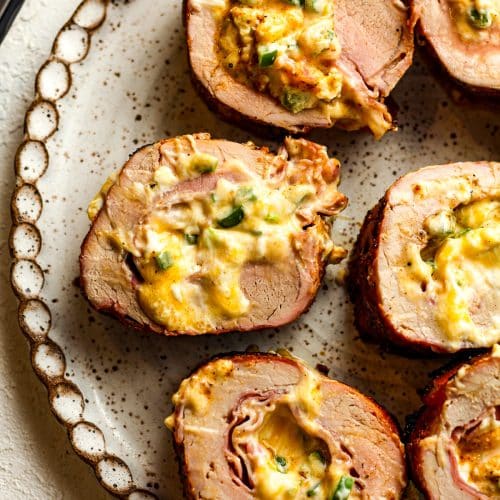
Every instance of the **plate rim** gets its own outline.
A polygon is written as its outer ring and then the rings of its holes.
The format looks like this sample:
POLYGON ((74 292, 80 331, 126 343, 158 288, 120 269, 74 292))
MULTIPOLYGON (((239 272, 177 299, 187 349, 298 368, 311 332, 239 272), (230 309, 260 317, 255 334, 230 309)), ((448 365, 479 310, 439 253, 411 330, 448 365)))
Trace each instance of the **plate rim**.
POLYGON ((34 81, 34 97, 24 116, 23 137, 16 151, 14 162, 15 184, 11 197, 11 222, 8 242, 11 258, 10 285, 18 300, 17 315, 20 329, 29 342, 32 368, 47 390, 50 409, 58 421, 66 430, 70 443, 76 454, 92 468, 100 485, 113 496, 125 498, 157 499, 157 495, 136 485, 131 471, 125 460, 107 451, 104 433, 94 422, 84 419, 83 415, 85 404, 83 393, 75 383, 67 378, 65 373, 66 363, 63 350, 49 335, 51 327, 51 309, 41 296, 45 279, 44 271, 38 263, 37 258, 43 247, 43 238, 37 223, 43 212, 43 199, 36 183, 50 167, 50 155, 46 144, 47 140, 57 135, 59 120, 57 101, 65 97, 71 89, 73 82, 72 65, 84 61, 92 47, 92 36, 104 23, 108 14, 109 0, 82 0, 55 36, 50 53, 37 72, 34 81), (81 30, 86 44, 83 50, 74 54, 65 54, 61 46, 63 33, 73 29, 81 30), (37 150, 43 164, 34 168, 34 172, 23 175, 22 155, 27 147, 37 150), (53 92, 44 87, 43 73, 49 65, 58 66, 62 72, 55 76, 65 78, 53 92), (35 114, 43 109, 52 115, 52 123, 34 125, 35 114), (76 413, 63 408, 63 404, 77 406, 76 413), (42 358, 48 363, 40 364, 42 358), (28 285, 35 283, 35 288, 28 285))

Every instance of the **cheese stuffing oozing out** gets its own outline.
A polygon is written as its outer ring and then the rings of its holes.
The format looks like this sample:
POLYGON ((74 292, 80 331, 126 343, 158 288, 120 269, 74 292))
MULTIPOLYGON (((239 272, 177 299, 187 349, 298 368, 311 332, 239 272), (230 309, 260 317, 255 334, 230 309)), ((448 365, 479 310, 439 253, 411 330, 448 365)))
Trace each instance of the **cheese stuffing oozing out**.
POLYGON ((222 16, 220 7, 215 8, 213 13, 222 19, 219 40, 219 47, 224 67, 238 80, 262 92, 268 93, 290 112, 297 113, 307 109, 318 108, 334 122, 343 122, 345 128, 353 130, 368 126, 377 138, 391 128, 391 118, 385 106, 372 107, 366 106, 359 100, 349 77, 340 69, 339 58, 341 47, 335 31, 334 20, 334 2, 323 0, 288 1, 284 0, 229 0, 222 16))
POLYGON ((498 306, 500 302, 500 200, 496 196, 471 202, 465 200, 471 193, 466 181, 461 185, 465 201, 454 210, 443 210, 430 215, 424 222, 424 228, 428 236, 428 244, 422 249, 414 243, 407 245, 407 268, 400 272, 400 281, 407 293, 415 295, 424 293, 436 307, 436 319, 449 340, 457 344, 462 341, 470 341, 478 345, 490 345, 500 340, 500 312, 498 306), (492 308, 492 321, 486 324, 478 319, 481 313, 481 307, 492 308))
POLYGON ((449 0, 451 11, 457 31, 462 40, 466 42, 474 42, 487 43, 493 45, 500 45, 500 4, 499 0, 449 0))
MULTIPOLYGON (((321 199, 328 207, 338 199, 337 182, 326 183, 313 178, 320 171, 293 161, 293 149, 301 151, 300 141, 289 140, 289 161, 278 155, 258 173, 237 159, 230 159, 220 164, 215 156, 198 151, 195 141, 188 135, 191 152, 185 152, 185 139, 178 144, 177 152, 163 150, 164 160, 154 174, 154 182, 129 195, 149 199, 153 207, 145 219, 135 226, 135 231, 125 234, 118 228, 107 235, 109 240, 133 257, 134 263, 143 280, 137 287, 140 307, 150 319, 172 331, 205 332, 214 329, 224 320, 236 321, 251 310, 252 304, 242 287, 242 276, 246 267, 258 263, 271 264, 285 273, 303 244, 305 232, 315 240, 322 262, 343 256, 343 250, 333 245, 329 235, 330 225, 314 210, 321 199), (212 175, 213 190, 194 192, 189 189, 175 196, 175 186, 185 181, 193 181, 205 174, 212 175), (164 204, 151 201, 169 193, 174 193, 172 200, 164 204)), ((313 145, 308 153, 317 165, 331 162, 324 148, 313 145)), ((90 206, 93 216, 100 198, 100 194, 90 206)))
POLYGON ((500 422, 496 417, 496 409, 492 408, 486 418, 482 419, 480 423, 465 435, 456 445, 459 471, 461 476, 465 482, 473 486, 482 493, 492 498, 497 498, 500 494, 500 422))
MULTIPOLYGON (((234 426, 230 432, 231 448, 245 465, 247 478, 240 478, 248 483, 254 497, 263 500, 289 500, 313 498, 319 500, 343 500, 358 498, 358 493, 354 487, 354 480, 349 474, 350 462, 332 459, 328 447, 319 436, 320 432, 316 419, 319 415, 322 401, 321 387, 321 375, 308 367, 297 384, 270 401, 254 396, 242 401, 234 426)), ((233 362, 223 358, 209 363, 183 382, 172 400, 176 408, 180 406, 196 415, 206 415, 211 403, 211 386, 221 384, 234 368, 233 362)), ((169 430, 175 429, 175 412, 164 421, 169 430)), ((184 427, 184 433, 196 432, 196 428, 184 427)))

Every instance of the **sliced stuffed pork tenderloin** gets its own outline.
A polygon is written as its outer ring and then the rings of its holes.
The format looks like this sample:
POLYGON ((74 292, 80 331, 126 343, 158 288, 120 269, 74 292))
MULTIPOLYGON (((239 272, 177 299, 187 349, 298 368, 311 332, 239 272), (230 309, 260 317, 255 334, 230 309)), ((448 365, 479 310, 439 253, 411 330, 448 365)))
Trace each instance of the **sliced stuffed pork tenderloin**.
POLYGON ((500 340, 500 163, 486 162, 470 162, 426 167, 403 176, 390 187, 382 199, 367 215, 350 260, 348 286, 355 308, 356 325, 362 333, 402 346, 420 350, 446 353, 471 348, 490 347, 500 340))
POLYGON ((414 17, 419 20, 419 30, 427 41, 429 47, 447 72, 452 77, 458 82, 472 90, 483 93, 496 94, 500 93, 500 6, 497 0, 414 0, 414 17))
POLYGON ((319 500, 372 499, 400 499, 407 480, 404 452, 396 426, 390 416, 372 400, 350 387, 328 378, 294 358, 268 354, 253 353, 221 357, 204 365, 183 381, 173 398, 174 412, 165 422, 172 431, 187 498, 220 500, 231 499, 298 499, 315 498, 319 500))
POLYGON ((332 216, 343 209, 347 200, 337 189, 339 178, 339 163, 327 155, 326 148, 304 140, 287 139, 277 155, 264 148, 221 140, 212 140, 205 134, 168 139, 141 149, 132 156, 115 179, 107 182, 99 196, 92 202, 89 210, 93 223, 82 247, 80 260, 82 288, 89 301, 96 309, 113 315, 138 328, 168 335, 179 334, 221 333, 230 330, 242 331, 279 326, 294 320, 309 307, 317 292, 326 264, 345 256, 344 250, 334 245, 330 236, 332 216))
POLYGON ((411 63, 413 52, 413 26, 408 8, 399 0, 374 0, 370 2, 346 0, 334 2, 323 0, 185 0, 185 20, 190 64, 194 81, 209 104, 228 118, 243 123, 247 121, 280 128, 293 133, 306 132, 313 128, 328 128, 335 125, 348 131, 368 127, 377 138, 395 126, 384 101, 411 63))
POLYGON ((455 499, 466 500, 500 499, 500 347, 495 345, 491 353, 479 357, 467 363, 460 365, 438 377, 424 398, 424 406, 414 426, 407 449, 412 472, 413 480, 429 500, 455 499))

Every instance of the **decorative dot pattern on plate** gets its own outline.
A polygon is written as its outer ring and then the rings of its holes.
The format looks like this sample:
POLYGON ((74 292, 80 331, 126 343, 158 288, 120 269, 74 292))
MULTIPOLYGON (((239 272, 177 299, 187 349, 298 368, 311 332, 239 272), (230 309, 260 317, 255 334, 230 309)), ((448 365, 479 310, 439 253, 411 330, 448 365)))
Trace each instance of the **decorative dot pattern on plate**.
POLYGON ((100 26, 105 21, 107 2, 102 0, 88 0, 80 5, 74 15, 73 18, 74 23, 87 30, 93 30, 100 26))
POLYGON ((93 424, 82 421, 75 425, 71 430, 70 436, 73 446, 79 455, 88 461, 92 462, 96 462, 103 459, 105 451, 105 442, 103 433, 93 424))
POLYGON ((40 378, 45 379, 46 382, 56 382, 62 379, 64 374, 66 364, 63 354, 58 346, 52 342, 48 341, 48 342, 35 345, 32 352, 32 362, 36 372, 40 378))
POLYGON ((85 29, 75 24, 70 24, 63 29, 59 34, 54 44, 54 55, 59 59, 69 64, 78 62, 85 58, 88 52, 90 44, 90 35, 85 29))
POLYGON ((24 301, 20 304, 19 311, 19 322, 23 331, 26 333, 33 342, 41 342, 45 340, 51 327, 51 317, 50 312, 46 305, 41 301, 37 299, 24 301))
POLYGON ((49 397, 54 411, 59 420, 63 423, 67 423, 73 425, 77 424, 82 419, 84 407, 84 402, 83 397, 75 385, 68 382, 62 382, 54 386, 50 386, 49 393, 49 397))
POLYGON ((124 462, 116 457, 110 456, 100 460, 97 464, 97 473, 106 488, 112 491, 115 491, 122 495, 127 493, 132 489, 133 485, 132 476, 128 467, 124 462))
POLYGON ((26 113, 24 140, 19 147, 15 159, 16 187, 11 200, 11 207, 13 223, 9 240, 10 249, 14 260, 11 270, 11 285, 20 300, 18 311, 19 325, 31 344, 33 366, 36 373, 49 390, 50 405, 59 421, 67 427, 72 445, 77 453, 94 467, 95 472, 102 485, 113 494, 135 499, 154 499, 156 496, 136 486, 129 468, 125 462, 107 452, 104 434, 97 426, 83 417, 85 403, 81 391, 67 379, 65 358, 62 350, 49 336, 52 322, 50 309, 40 297, 44 284, 44 272, 36 261, 42 248, 43 242, 39 229, 35 225, 42 213, 43 206, 42 197, 36 185, 49 166, 49 152, 45 142, 57 132, 59 124, 58 101, 67 95, 72 85, 71 64, 82 61, 88 54, 92 34, 105 20, 108 4, 108 0, 85 0, 78 6, 71 19, 57 35, 52 48, 52 53, 39 70, 35 83, 35 100, 26 113))
POLYGON ((71 77, 68 67, 63 62, 56 60, 50 60, 41 69, 37 76, 36 87, 42 98, 49 101, 55 101, 63 97, 69 90, 71 83, 71 77))
POLYGON ((10 246, 13 256, 17 259, 33 259, 37 257, 41 247, 41 237, 39 231, 36 226, 28 223, 22 223, 13 227, 10 237, 10 246))
POLYGON ((39 141, 27 141, 22 143, 18 150, 16 157, 15 164, 17 176, 23 181, 27 183, 35 183, 45 172, 48 166, 49 159, 47 150, 45 144, 39 141))
POLYGON ((43 100, 34 104, 28 112, 26 116, 26 131, 29 138, 33 140, 43 141, 50 137, 57 129, 59 119, 57 110, 54 104, 48 101, 43 101, 43 100))
POLYGON ((26 299, 31 299, 36 297, 40 294, 44 281, 44 277, 43 272, 38 264, 34 261, 30 260, 20 259, 13 264, 11 271, 11 281, 15 291, 19 297, 26 299))
POLYGON ((26 222, 31 223, 35 223, 41 215, 42 209, 42 199, 36 187, 30 184, 23 184, 15 190, 12 199, 12 212, 15 222, 20 223, 26 222))

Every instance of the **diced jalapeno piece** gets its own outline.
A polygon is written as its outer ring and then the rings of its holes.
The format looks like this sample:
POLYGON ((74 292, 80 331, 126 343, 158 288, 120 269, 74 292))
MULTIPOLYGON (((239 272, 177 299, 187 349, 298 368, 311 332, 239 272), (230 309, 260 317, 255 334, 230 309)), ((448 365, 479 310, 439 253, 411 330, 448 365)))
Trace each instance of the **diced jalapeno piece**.
POLYGON ((249 186, 244 186, 240 188, 239 188, 237 192, 236 193, 236 198, 241 201, 256 201, 257 197, 254 192, 253 188, 249 186))
POLYGON ((286 458, 281 456, 276 456, 275 459, 277 470, 282 473, 286 473, 288 469, 286 458))
POLYGON ((271 45, 269 46, 259 46, 257 49, 258 59, 258 63, 260 67, 267 67, 272 66, 278 54, 278 50, 275 46, 271 45))
POLYGON ((317 495, 318 489, 321 483, 317 483, 317 484, 308 490, 307 491, 307 497, 314 497, 317 495))
POLYGON ((352 488, 354 484, 354 479, 349 476, 343 475, 340 479, 338 484, 332 497, 332 500, 347 500, 351 492, 352 488))
POLYGON ((310 459, 319 461, 323 464, 327 463, 326 462, 326 459, 321 451, 317 450, 316 450, 309 454, 310 459))
POLYGON ((472 230, 470 229, 472 228, 465 228, 457 232, 450 236, 453 238, 459 238, 463 236, 472 230))
POLYGON ((159 254, 155 256, 155 259, 157 267, 161 270, 165 270, 169 268, 173 265, 173 262, 171 257, 168 251, 164 251, 159 254))
POLYGON ((298 6, 303 6, 304 4, 304 0, 285 0, 285 3, 287 3, 291 5, 298 6))
POLYGON ((185 239, 188 244, 192 245, 196 245, 198 241, 198 237, 200 237, 196 234, 184 234, 185 239))
POLYGON ((279 221, 280 220, 278 215, 273 213, 268 213, 264 218, 265 221, 271 223, 278 223, 279 221))
POLYGON ((485 29, 490 27, 492 23, 492 18, 491 14, 488 10, 484 9, 485 10, 479 10, 473 7, 469 12, 469 19, 472 25, 477 28, 481 29, 485 29))
POLYGON ((318 12, 318 13, 322 11, 324 7, 324 2, 321 0, 304 0, 304 5, 306 10, 314 12, 318 12))
POLYGON ((222 219, 218 220, 219 226, 226 228, 230 228, 240 224, 244 217, 244 211, 242 206, 236 206, 231 213, 222 219))
POLYGON ((306 92, 303 92, 297 89, 286 89, 281 98, 281 104, 287 109, 293 113, 297 113, 301 111, 305 108, 308 103, 310 98, 310 94, 306 92))
POLYGON ((213 172, 216 168, 218 164, 218 160, 215 156, 205 153, 195 153, 191 159, 191 166, 197 171, 201 173, 206 173, 213 172))

